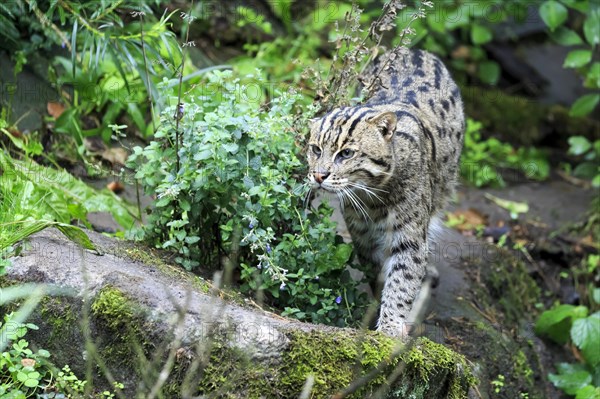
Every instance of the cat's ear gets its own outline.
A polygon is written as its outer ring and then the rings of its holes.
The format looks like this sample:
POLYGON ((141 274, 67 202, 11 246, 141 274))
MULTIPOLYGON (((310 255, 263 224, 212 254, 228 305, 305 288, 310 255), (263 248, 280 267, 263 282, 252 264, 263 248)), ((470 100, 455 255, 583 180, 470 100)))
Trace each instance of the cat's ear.
POLYGON ((376 125, 379 130, 384 138, 389 141, 393 136, 395 132, 396 128, 397 120, 395 113, 391 112, 383 112, 371 118, 370 121, 372 124, 376 125))
POLYGON ((312 118, 308 119, 308 126, 311 131, 315 125, 320 119, 321 118, 312 118))

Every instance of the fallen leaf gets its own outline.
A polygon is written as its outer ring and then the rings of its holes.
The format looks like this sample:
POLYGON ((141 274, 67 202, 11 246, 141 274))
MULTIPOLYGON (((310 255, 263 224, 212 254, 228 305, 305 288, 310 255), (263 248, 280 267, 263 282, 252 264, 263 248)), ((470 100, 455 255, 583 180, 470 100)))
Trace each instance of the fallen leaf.
POLYGON ((116 194, 120 194, 124 189, 124 187, 123 183, 117 181, 114 181, 109 183, 108 182, 107 187, 108 189, 116 194))
POLYGON ((470 50, 468 46, 463 45, 458 47, 451 53, 451 57, 455 59, 465 59, 470 57, 470 50))
POLYGON ((485 192, 484 196, 488 199, 493 202, 500 207, 505 209, 509 212, 512 219, 517 219, 520 213, 527 213, 529 209, 528 204, 524 202, 520 202, 512 201, 500 198, 485 192))
POLYGON ((15 127, 8 127, 6 130, 14 137, 19 138, 23 137, 23 134, 15 127))
POLYGON ((584 237, 580 240, 580 243, 591 247, 597 248, 599 247, 598 242, 596 242, 593 238, 591 234, 584 237))
POLYGON ((487 218, 477 210, 472 208, 464 210, 458 210, 454 212, 447 214, 447 225, 456 229, 460 231, 466 231, 473 230, 480 226, 487 224, 487 218))
POLYGON ((65 107, 61 104, 56 102, 48 102, 47 104, 47 108, 48 114, 55 118, 59 118, 61 114, 65 111, 65 107))
POLYGON ((34 359, 24 358, 20 360, 23 367, 34 367, 36 363, 36 362, 34 359))
POLYGON ((128 155, 124 148, 118 147, 114 148, 109 148, 104 151, 101 155, 103 159, 113 164, 125 165, 128 155))

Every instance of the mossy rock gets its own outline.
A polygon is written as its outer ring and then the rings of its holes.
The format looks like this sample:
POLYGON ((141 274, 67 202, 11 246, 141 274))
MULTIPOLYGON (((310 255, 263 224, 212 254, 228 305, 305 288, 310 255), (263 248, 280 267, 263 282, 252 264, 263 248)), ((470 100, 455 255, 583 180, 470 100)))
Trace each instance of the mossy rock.
POLYGON ((545 105, 534 99, 522 96, 509 94, 499 89, 470 86, 462 86, 461 90, 467 116, 481 122, 486 132, 493 136, 517 145, 530 146, 539 145, 543 143, 566 148, 568 136, 577 135, 583 135, 593 140, 600 129, 600 121, 583 117, 570 117, 568 108, 558 105, 545 105))
POLYGON ((175 271, 164 264, 145 264, 142 257, 135 259, 129 245, 114 245, 116 241, 93 233, 87 233, 105 255, 101 256, 82 250, 53 229, 32 236, 30 247, 12 260, 13 265, 1 282, 2 286, 27 282, 51 284, 66 288, 74 294, 44 298, 31 318, 41 329, 29 337, 31 345, 50 350, 53 362, 60 368, 67 363, 80 379, 89 378, 95 389, 111 388, 111 378, 124 384, 123 394, 129 398, 144 398, 154 391, 164 397, 183 397, 203 395, 207 398, 297 398, 307 380, 313 378, 312 399, 329 397, 345 389, 358 379, 370 376, 350 397, 363 398, 382 389, 389 398, 466 398, 469 388, 474 382, 469 363, 465 358, 442 345, 420 338, 399 348, 396 340, 376 332, 368 332, 302 323, 246 306, 213 288, 209 290, 188 273, 175 271))

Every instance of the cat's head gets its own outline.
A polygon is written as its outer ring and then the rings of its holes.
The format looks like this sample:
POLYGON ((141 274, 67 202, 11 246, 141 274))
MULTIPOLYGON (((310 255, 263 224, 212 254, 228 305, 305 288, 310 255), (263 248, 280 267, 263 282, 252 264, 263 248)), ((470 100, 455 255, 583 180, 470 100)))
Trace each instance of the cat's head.
POLYGON ((323 117, 312 121, 310 138, 307 153, 309 168, 309 181, 314 188, 320 187, 332 192, 338 192, 346 189, 359 188, 356 186, 376 187, 387 181, 394 169, 394 151, 392 141, 396 131, 397 118, 395 113, 367 107, 349 107, 335 109, 323 117))

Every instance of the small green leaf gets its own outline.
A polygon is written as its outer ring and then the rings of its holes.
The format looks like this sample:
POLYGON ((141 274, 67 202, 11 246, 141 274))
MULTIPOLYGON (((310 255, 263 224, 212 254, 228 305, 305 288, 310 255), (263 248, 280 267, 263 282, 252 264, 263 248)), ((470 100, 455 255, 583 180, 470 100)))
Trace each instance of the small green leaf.
POLYGON ((579 0, 560 0, 560 2, 570 8, 574 9, 583 13, 583 14, 587 14, 587 13, 589 9, 589 2, 586 0, 583 1, 579 0))
POLYGON ((599 399, 600 397, 600 387, 595 387, 591 385, 588 385, 584 387, 579 389, 576 394, 575 399, 599 399))
POLYGON ((593 46, 600 44, 600 7, 596 7, 588 14, 583 28, 585 38, 588 43, 593 46))
POLYGON ((38 356, 39 356, 43 357, 48 358, 50 357, 50 353, 46 350, 42 349, 39 349, 37 352, 38 356))
POLYGON ((600 101, 600 94, 588 94, 581 97, 572 105, 570 110, 569 115, 574 117, 578 117, 587 115, 593 111, 600 101))
POLYGON ((185 238, 186 245, 187 244, 194 244, 200 241, 200 237, 196 236, 189 236, 185 238))
POLYGON ((471 39, 474 44, 479 45, 487 43, 491 41, 493 37, 491 30, 484 26, 474 24, 471 29, 471 39))
POLYGON ((588 317, 576 320, 571 327, 571 338, 573 342, 581 351, 588 364, 594 367, 600 363, 600 312, 597 312, 588 317))
POLYGON ((517 219, 520 213, 527 213, 529 210, 528 204, 524 202, 520 202, 512 201, 500 198, 492 195, 486 192, 485 197, 493 202, 497 205, 507 210, 510 214, 512 219, 517 219))
POLYGON ((572 155, 581 155, 585 153, 591 149, 592 145, 590 141, 586 137, 582 136, 573 136, 568 138, 568 142, 570 146, 568 153, 572 155))
POLYGON ((568 11, 566 7, 556 1, 551 0, 545 2, 541 5, 539 9, 539 13, 542 19, 547 26, 553 31, 558 27, 562 25, 566 20, 568 15, 568 11))
POLYGON ((490 85, 496 85, 500 77, 501 68, 496 62, 492 61, 485 61, 479 64, 478 71, 478 78, 483 82, 490 85))
POLYGON ((591 66, 587 73, 585 81, 584 86, 588 88, 600 88, 600 62, 594 62, 591 66))
POLYGON ((546 311, 541 314, 535 326, 535 330, 538 335, 546 335, 559 344, 563 344, 567 342, 570 336, 570 330, 573 318, 587 317, 587 308, 583 307, 576 307, 572 305, 563 304, 546 311))
POLYGON ((21 371, 20 370, 17 374, 17 380, 21 382, 25 382, 23 381, 27 380, 27 374, 25 372, 21 371))
POLYGON ((91 250, 96 250, 95 246, 84 231, 78 227, 70 225, 60 223, 56 224, 56 228, 72 241, 86 249, 91 250))
POLYGON ((592 54, 591 50, 573 50, 568 53, 563 65, 564 68, 576 68, 581 67, 589 63, 592 58, 592 54))
POLYGON ((179 204, 182 210, 189 212, 191 209, 191 205, 189 201, 186 199, 182 198, 180 199, 179 200, 179 204))
POLYGON ((574 31, 565 27, 561 26, 556 29, 555 31, 550 33, 550 36, 554 41, 563 46, 570 46, 583 44, 583 41, 579 35, 574 31))
POLYGON ((224 144, 223 147, 226 151, 232 154, 238 153, 237 152, 239 148, 238 144, 234 143, 227 143, 229 144, 224 144))
MULTIPOLYGON (((595 188, 596 188, 600 187, 600 174, 597 174, 592 180, 591 185, 595 188)), ((600 301, 596 302, 599 303, 600 303, 600 301)))
POLYGON ((352 248, 350 245, 346 244, 339 244, 337 247, 335 255, 335 259, 337 264, 336 266, 344 266, 348 261, 349 260, 352 253, 352 248))
POLYGON ((566 393, 570 395, 575 395, 578 390, 584 387, 589 384, 592 380, 590 373, 584 370, 577 371, 572 371, 571 373, 559 374, 549 374, 548 377, 551 382, 557 387, 561 389, 566 393))
POLYGON ((38 386, 39 382, 37 379, 30 378, 26 380, 25 379, 24 384, 25 386, 30 388, 34 388, 38 386))
POLYGON ((200 161, 208 159, 212 157, 212 150, 208 149, 207 149, 199 151, 195 154, 194 155, 194 160, 196 161, 200 161))

